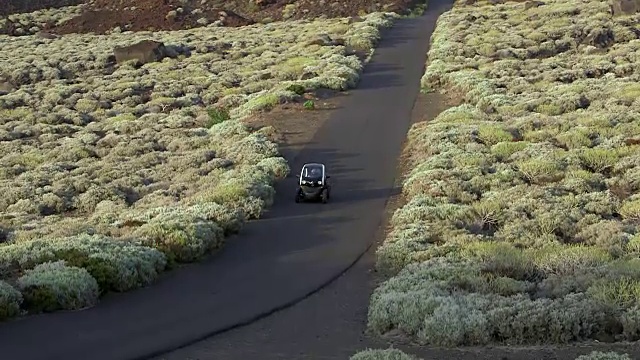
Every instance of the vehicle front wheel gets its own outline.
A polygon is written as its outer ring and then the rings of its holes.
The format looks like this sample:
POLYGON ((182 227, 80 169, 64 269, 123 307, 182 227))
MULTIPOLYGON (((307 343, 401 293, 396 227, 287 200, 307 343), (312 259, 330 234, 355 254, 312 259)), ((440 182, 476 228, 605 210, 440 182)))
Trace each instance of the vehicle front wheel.
POLYGON ((321 199, 323 204, 326 204, 328 200, 328 194, 327 190, 324 190, 322 194, 322 195, 321 199))

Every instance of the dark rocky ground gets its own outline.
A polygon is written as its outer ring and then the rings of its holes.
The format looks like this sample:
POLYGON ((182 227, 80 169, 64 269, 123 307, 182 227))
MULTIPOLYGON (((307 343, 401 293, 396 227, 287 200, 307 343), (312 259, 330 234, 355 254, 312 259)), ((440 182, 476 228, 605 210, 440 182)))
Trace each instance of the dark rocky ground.
POLYGON ((391 11, 405 13, 422 0, 352 0, 346 1, 326 0, 116 0, 0 0, 0 17, 17 13, 30 12, 41 9, 56 8, 73 5, 87 4, 85 12, 60 25, 49 24, 44 30, 57 34, 94 32, 100 34, 118 27, 122 30, 138 31, 143 30, 174 30, 200 27, 221 20, 223 26, 235 27, 260 22, 294 19, 310 19, 322 16, 331 17, 339 17, 356 16, 375 11, 391 11))

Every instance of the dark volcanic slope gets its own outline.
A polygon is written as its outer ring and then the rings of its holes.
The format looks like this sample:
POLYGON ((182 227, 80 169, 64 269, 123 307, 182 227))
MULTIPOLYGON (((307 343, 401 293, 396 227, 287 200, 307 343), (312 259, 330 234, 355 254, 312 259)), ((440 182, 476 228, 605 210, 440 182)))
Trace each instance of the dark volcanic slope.
POLYGON ((2 17, 17 13, 23 13, 32 12, 38 10, 53 8, 59 8, 67 6, 73 6, 81 4, 85 2, 85 0, 0 0, 0 17, 2 17))
POLYGON ((366 71, 357 90, 343 102, 343 106, 317 133, 312 143, 306 145, 292 165, 295 170, 308 161, 326 162, 333 176, 334 190, 330 204, 295 204, 293 200, 295 177, 279 183, 276 203, 270 215, 245 227, 244 235, 231 242, 217 258, 177 271, 152 287, 106 299, 97 307, 81 312, 57 313, 23 319, 0 325, 0 346, 4 359, 15 360, 129 359, 172 348, 253 318, 308 294, 341 273, 370 246, 383 215, 386 200, 394 183, 396 163, 410 120, 411 109, 417 94, 429 37, 435 18, 431 12, 417 19, 399 21, 395 27, 387 32, 366 71))

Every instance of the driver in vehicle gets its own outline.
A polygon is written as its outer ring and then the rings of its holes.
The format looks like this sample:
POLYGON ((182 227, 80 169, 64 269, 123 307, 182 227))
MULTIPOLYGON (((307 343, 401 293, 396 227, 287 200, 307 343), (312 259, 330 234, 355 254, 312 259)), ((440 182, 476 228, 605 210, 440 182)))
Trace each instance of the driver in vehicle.
POLYGON ((317 168, 312 168, 310 172, 309 176, 314 178, 322 176, 321 175, 320 170, 317 168))

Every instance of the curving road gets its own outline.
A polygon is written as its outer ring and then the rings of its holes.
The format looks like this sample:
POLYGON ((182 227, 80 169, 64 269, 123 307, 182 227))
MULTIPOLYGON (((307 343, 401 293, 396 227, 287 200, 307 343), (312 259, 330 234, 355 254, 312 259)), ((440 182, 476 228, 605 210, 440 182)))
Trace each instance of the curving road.
POLYGON ((342 102, 342 106, 318 131, 311 142, 304 147, 292 163, 294 173, 306 161, 318 161, 327 164, 334 183, 330 204, 295 204, 293 200, 296 178, 292 177, 277 185, 276 204, 265 218, 248 224, 241 235, 229 242, 224 251, 209 261, 189 266, 169 274, 153 286, 128 293, 109 296, 94 308, 82 311, 40 315, 0 324, 0 345, 3 360, 107 360, 144 358, 176 348, 257 319, 302 299, 337 277, 353 264, 373 243, 378 226, 383 219, 386 201, 393 189, 397 159, 410 122, 411 109, 418 92, 430 35, 439 14, 452 0, 434 0, 423 17, 398 21, 392 29, 386 31, 356 90, 342 102))

